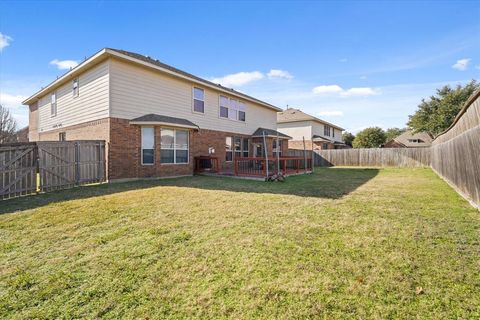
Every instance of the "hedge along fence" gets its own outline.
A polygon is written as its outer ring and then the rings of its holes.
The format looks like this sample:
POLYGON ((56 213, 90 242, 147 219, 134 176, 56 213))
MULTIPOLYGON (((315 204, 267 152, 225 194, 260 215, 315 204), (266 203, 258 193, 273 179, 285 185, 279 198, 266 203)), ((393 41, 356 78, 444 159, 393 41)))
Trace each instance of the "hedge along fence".
POLYGON ((469 99, 455 119, 452 125, 444 132, 435 138, 432 144, 432 152, 431 167, 448 182, 455 187, 457 191, 470 201, 475 207, 480 208, 480 90, 477 90, 469 99))

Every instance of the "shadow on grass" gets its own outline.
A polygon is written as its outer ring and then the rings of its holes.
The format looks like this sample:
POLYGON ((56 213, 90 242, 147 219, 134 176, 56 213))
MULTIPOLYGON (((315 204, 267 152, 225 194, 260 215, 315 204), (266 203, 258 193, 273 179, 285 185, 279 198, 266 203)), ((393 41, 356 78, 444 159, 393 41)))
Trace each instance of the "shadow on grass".
POLYGON ((135 181, 131 182, 84 186, 71 189, 1 201, 0 206, 0 214, 31 209, 58 202, 102 196, 134 190, 146 189, 163 186, 168 186, 237 192, 279 194, 333 199, 337 199, 353 191, 373 178, 378 174, 379 169, 351 168, 316 168, 313 174, 288 177, 285 182, 265 182, 231 178, 227 177, 199 176, 165 179, 135 181))

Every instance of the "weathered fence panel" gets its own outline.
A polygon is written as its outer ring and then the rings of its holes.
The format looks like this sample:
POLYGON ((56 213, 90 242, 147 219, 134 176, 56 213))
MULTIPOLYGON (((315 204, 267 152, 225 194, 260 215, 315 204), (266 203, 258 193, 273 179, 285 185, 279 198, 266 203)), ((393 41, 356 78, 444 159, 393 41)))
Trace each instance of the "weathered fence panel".
POLYGON ((316 150, 314 151, 318 156, 319 159, 314 163, 319 166, 361 166, 384 167, 423 167, 430 166, 430 159, 431 153, 430 148, 374 148, 370 149, 344 149, 322 150, 316 150))
POLYGON ((6 199, 31 194, 36 192, 37 151, 35 143, 26 143, 22 144, 10 144, 7 146, 0 146, 0 199, 6 199))
POLYGON ((65 141, 63 142, 37 142, 17 144, 0 145, 0 199, 6 199, 35 193, 68 188, 88 183, 102 182, 106 180, 105 157, 105 141, 65 141))
POLYGON ((431 165, 434 170, 446 180, 456 187, 457 191, 467 198, 476 206, 480 208, 480 90, 478 90, 469 99, 449 129, 434 139, 432 146, 432 158, 431 165))

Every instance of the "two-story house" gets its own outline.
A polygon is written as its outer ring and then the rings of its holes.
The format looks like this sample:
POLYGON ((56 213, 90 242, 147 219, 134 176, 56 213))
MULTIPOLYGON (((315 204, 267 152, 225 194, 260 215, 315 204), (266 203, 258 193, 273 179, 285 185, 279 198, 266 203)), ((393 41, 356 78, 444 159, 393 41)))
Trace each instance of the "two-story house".
POLYGON ((234 90, 222 86, 172 67, 150 57, 121 50, 105 48, 86 60, 27 99, 23 103, 29 106, 29 141, 62 140, 105 140, 107 147, 107 169, 109 179, 190 175, 194 173, 194 158, 201 156, 214 156, 219 160, 220 169, 225 171, 232 170, 233 160, 237 157, 273 156, 276 151, 287 153, 287 143, 279 143, 283 149, 277 148, 277 141, 285 141, 289 136, 277 132, 277 112, 282 110, 275 106, 234 90))
POLYGON ((289 108, 277 114, 277 130, 282 133, 293 138, 287 142, 289 149, 297 149, 304 150, 304 140, 306 150, 336 149, 347 148, 343 141, 342 134, 343 128, 305 113, 298 109, 293 108, 289 108))

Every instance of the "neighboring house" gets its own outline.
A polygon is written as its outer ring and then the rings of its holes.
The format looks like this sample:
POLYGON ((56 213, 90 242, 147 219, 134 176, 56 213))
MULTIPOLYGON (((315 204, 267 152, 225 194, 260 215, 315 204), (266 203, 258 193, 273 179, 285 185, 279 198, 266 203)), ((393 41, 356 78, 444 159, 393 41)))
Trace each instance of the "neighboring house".
POLYGON ((332 149, 349 148, 343 141, 342 136, 342 131, 345 129, 305 113, 298 109, 289 108, 277 114, 277 130, 282 133, 292 137, 288 142, 289 149, 297 149, 304 150, 304 145, 303 140, 305 140, 305 149, 310 150, 332 149))
MULTIPOLYGON (((221 171, 232 170, 235 157, 264 157, 265 151, 271 158, 277 149, 276 119, 279 108, 234 90, 216 84, 167 65, 147 56, 121 50, 105 48, 100 51, 23 102, 30 108, 30 141, 47 140, 105 140, 107 144, 108 179, 191 175, 194 171, 194 157, 212 156, 217 157, 221 171), (264 135, 267 147, 264 151, 264 135)), ((280 133, 280 153, 286 153, 288 136, 280 133)))
POLYGON ((426 147, 430 147, 432 143, 433 139, 427 132, 411 133, 413 132, 409 130, 395 138, 387 142, 384 146, 384 148, 407 148, 426 147))

